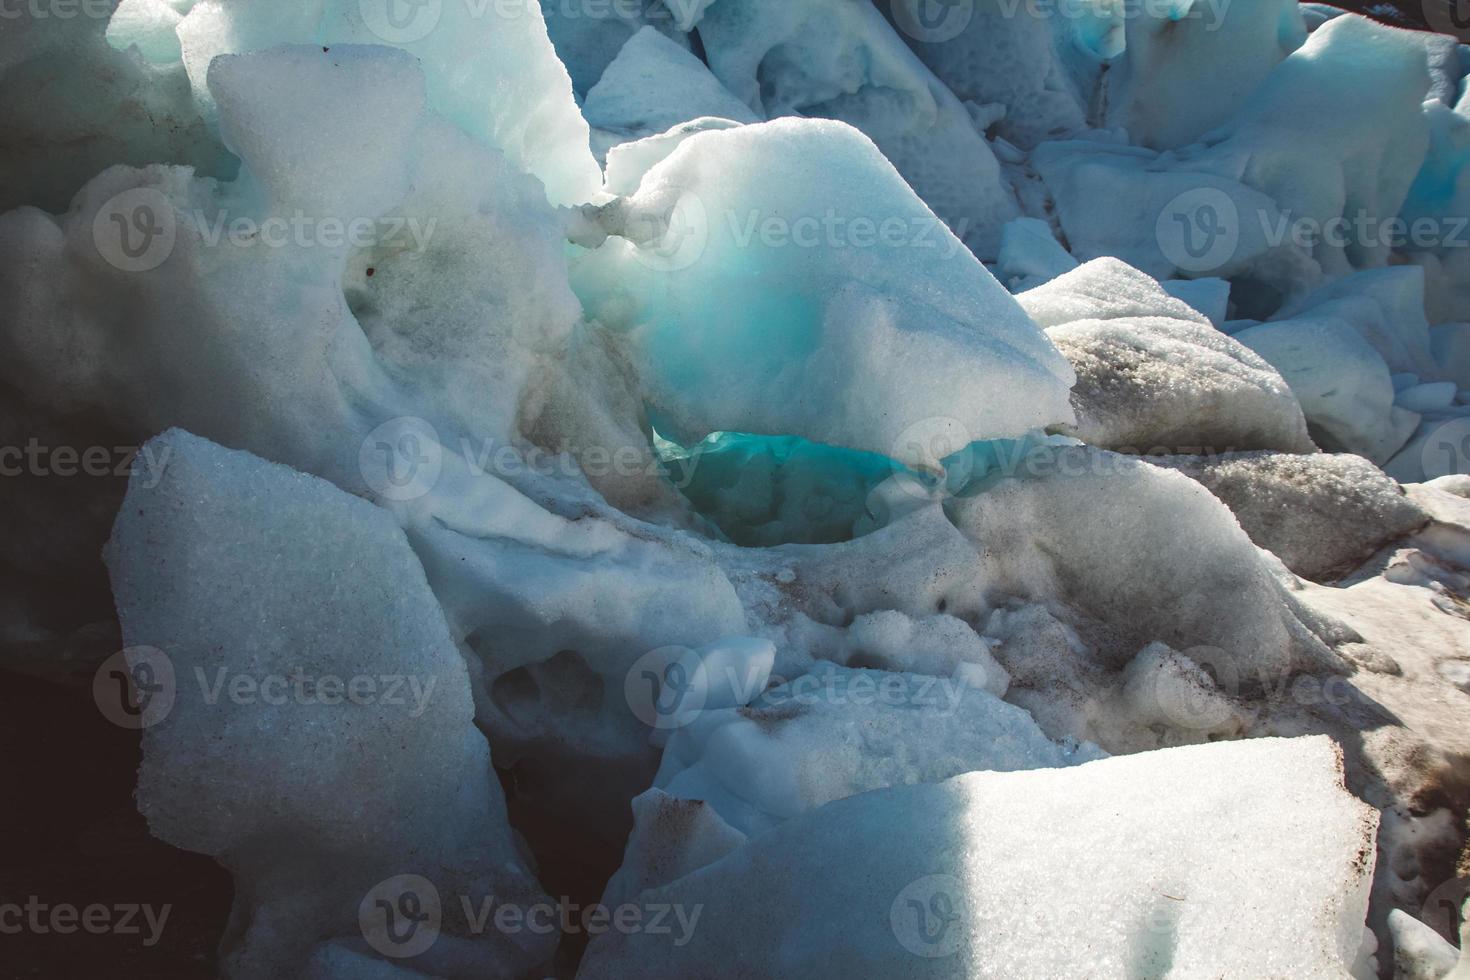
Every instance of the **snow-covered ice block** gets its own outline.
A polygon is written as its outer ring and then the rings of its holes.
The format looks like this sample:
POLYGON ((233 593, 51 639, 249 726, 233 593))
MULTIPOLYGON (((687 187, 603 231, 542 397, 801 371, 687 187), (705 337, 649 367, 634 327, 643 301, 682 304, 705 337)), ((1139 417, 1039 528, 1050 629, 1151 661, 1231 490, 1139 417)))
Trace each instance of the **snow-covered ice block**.
POLYGON ((702 908, 701 924, 679 945, 668 935, 603 935, 591 944, 579 975, 589 978, 838 975, 850 977, 1006 978, 1072 975, 1083 955, 1086 971, 1097 975, 1278 976, 1318 980, 1344 976, 1361 942, 1373 867, 1377 813, 1344 791, 1340 751, 1327 738, 1216 743, 1103 760, 1072 768, 1010 773, 976 772, 938 783, 881 790, 841 800, 789 821, 705 868, 644 894, 645 899, 702 908), (1263 894, 1263 879, 1279 885, 1263 894))
MULTIPOLYGON (((518 850, 484 736, 474 727, 469 675, 418 561, 390 513, 314 478, 173 429, 149 443, 165 462, 153 480, 132 482, 106 554, 132 672, 151 678, 137 800, 152 832, 170 844, 214 856, 235 874, 240 930, 227 938, 223 961, 231 977, 294 975, 314 942, 330 936, 359 937, 359 906, 376 883, 400 874, 419 874, 446 895, 493 892, 511 901, 538 901, 540 889, 518 850)), ((414 961, 430 973, 471 968, 498 975, 533 968, 551 954, 548 937, 491 932, 480 937, 448 934, 414 961)))
POLYGON ((1148 5, 1126 20, 1126 49, 1106 76, 1108 125, 1123 126, 1134 144, 1165 150, 1184 146, 1231 119, 1266 76, 1306 39, 1307 32, 1296 0, 1239 0, 1228 5, 1183 2, 1166 6, 1148 5))
POLYGON ((994 259, 1002 224, 1020 213, 1014 194, 1003 178, 998 161, 966 108, 905 45, 874 4, 847 0, 718 0, 704 12, 698 31, 712 72, 736 95, 766 119, 796 115, 844 120, 869 136, 934 212, 981 258, 994 259))
POLYGON ((1245 345, 1214 328, 1202 314, 1169 295, 1153 279, 1115 259, 1097 259, 1038 288, 1018 295, 1018 302, 1041 325, 1078 374, 1072 397, 1078 423, 1061 431, 1103 448, 1159 454, 1267 449, 1310 453, 1314 448, 1295 395, 1274 368, 1245 345))
POLYGON ((1427 379, 1435 377, 1435 360, 1432 352, 1430 328, 1425 315, 1424 271, 1416 266, 1400 265, 1363 271, 1331 282, 1285 305, 1273 316, 1272 320, 1289 320, 1307 315, 1320 318, 1335 318, 1350 325, 1373 347, 1395 373, 1411 372, 1427 379))
POLYGON ((1085 447, 1043 448, 1031 453, 1013 475, 988 478, 944 504, 946 513, 983 554, 988 588, 1033 602, 1059 602, 1083 614, 1078 628, 1100 649, 1100 659, 1119 667, 1150 642, 1160 641, 1181 652, 1200 645, 1215 648, 1219 659, 1232 665, 1242 688, 1256 687, 1291 670, 1342 670, 1340 662, 1317 633, 1324 626, 1287 591, 1224 504, 1193 480, 1138 459, 1085 447))
POLYGON ((37 4, 8 8, 0 26, 0 85, 17 96, 0 103, 0 131, 6 134, 6 152, 0 156, 0 212, 26 204, 60 213, 83 184, 110 166, 167 163, 194 166, 202 176, 231 177, 236 165, 200 116, 181 66, 153 66, 139 52, 112 48, 104 36, 109 21, 91 14, 98 4, 37 4))
POLYGON ((1000 250, 997 265, 998 276, 1013 292, 1033 288, 1074 269, 1079 264, 1057 241, 1049 225, 1040 219, 1025 217, 1009 221, 1002 230, 1000 250))
MULTIPOLYGON (((424 73, 429 107, 481 143, 504 154, 517 168, 540 178, 552 203, 573 204, 591 200, 600 190, 600 170, 590 151, 588 127, 573 98, 571 83, 548 38, 540 4, 528 2, 478 4, 456 3, 417 4, 404 11, 388 3, 326 0, 303 5, 293 0, 258 0, 236 3, 225 0, 202 0, 191 8, 177 28, 190 81, 206 112, 212 112, 206 80, 210 64, 217 55, 253 51, 284 43, 392 45, 415 57, 424 73)), ((335 104, 344 113, 358 112, 365 103, 354 97, 335 104)), ((300 97, 288 101, 299 109, 300 97)))
MULTIPOLYGON (((675 30, 668 11, 662 8, 658 0, 633 3, 604 0, 540 0, 541 11, 558 58, 565 67, 579 100, 585 98, 632 36, 652 24, 665 31, 671 42, 687 49, 689 43, 682 26, 675 30)), ((681 5, 692 0, 679 0, 681 5)))
POLYGON ((1203 314, 1218 328, 1227 321, 1229 297, 1231 285, 1227 280, 1211 277, 1195 279, 1173 279, 1160 282, 1160 286, 1170 295, 1185 302, 1197 311, 1203 314))
POLYGON ((1452 382, 1433 382, 1413 385, 1397 392, 1395 404, 1410 411, 1425 414, 1442 411, 1451 408, 1458 392, 1456 384, 1452 382))
POLYGON ((961 101, 976 105, 1000 104, 1006 113, 995 125, 997 134, 1026 150, 1045 140, 1063 138, 1085 129, 1101 61, 1086 54, 1076 31, 1085 15, 1083 5, 1036 6, 1028 11, 1029 16, 1016 16, 1014 7, 998 0, 948 5, 943 8, 928 7, 925 0, 900 0, 880 5, 913 51, 961 101))
POLYGON ((1394 405, 1395 394, 1388 364, 1351 324, 1339 317, 1310 315, 1262 324, 1239 331, 1233 337, 1268 361, 1290 385, 1317 440, 1325 449, 1351 451, 1382 465, 1414 434, 1420 416, 1394 405))
POLYGON ((703 712, 672 733, 654 785, 671 797, 704 800, 729 825, 749 837, 837 799, 889 786, 938 781, 969 771, 1057 768, 1101 756, 1094 746, 1059 745, 1048 739, 1023 709, 1005 703, 976 684, 963 672, 943 677, 816 663, 809 672, 766 691, 748 707, 703 712))
POLYGON ((591 126, 633 136, 660 134, 680 123, 703 117, 721 117, 748 124, 759 120, 755 113, 726 89, 695 56, 650 25, 633 34, 587 95, 582 110, 591 126))
POLYGON ((410 180, 407 146, 420 124, 425 107, 425 79, 415 59, 404 52, 377 46, 339 45, 327 53, 318 46, 285 45, 245 55, 222 55, 212 62, 206 75, 219 112, 221 133, 227 147, 240 158, 253 183, 263 192, 265 207, 273 213, 290 214, 295 208, 348 218, 376 218, 407 196, 410 180), (373 93, 371 100, 358 97, 364 91, 373 93))
POLYGON ((221 126, 247 161, 239 180, 225 184, 193 178, 186 168, 111 169, 93 179, 59 219, 27 209, 0 215, 0 286, 14 310, 0 373, 38 404, 63 413, 98 407, 123 431, 140 440, 173 424, 323 477, 358 493, 384 489, 363 470, 364 446, 376 424, 413 416, 448 443, 458 434, 506 441, 514 431, 534 367, 564 347, 582 311, 566 279, 565 232, 540 183, 421 107, 423 86, 412 58, 390 48, 296 46, 220 58, 210 80, 217 90, 221 126), (294 92, 309 85, 330 110, 296 107, 294 92), (59 270, 52 277, 28 274, 38 264, 59 270))
POLYGON ((1006 291, 936 218, 864 136, 845 124, 823 120, 779 120, 765 124, 693 134, 644 176, 638 190, 609 217, 618 235, 574 263, 572 280, 590 316, 626 336, 640 370, 655 429, 685 447, 716 431, 786 435, 879 454, 932 469, 941 457, 975 440, 1015 436, 1070 417, 1065 394, 1073 379, 1072 370, 1006 291), (913 431, 938 419, 952 438, 942 451, 913 431))
POLYGON ((1320 581, 1344 574, 1385 545, 1424 526, 1430 516, 1403 493, 1402 489, 1364 458, 1347 454, 1294 455, 1271 453, 1244 453, 1213 457, 1159 457, 1149 461, 1178 470, 1201 483, 1228 506, 1254 543, 1278 556, 1297 575, 1320 581))
POLYGON ((1394 967, 1394 980, 1447 980, 1460 960, 1460 951, 1427 925, 1400 909, 1393 909, 1388 913, 1387 926, 1391 938, 1394 967))

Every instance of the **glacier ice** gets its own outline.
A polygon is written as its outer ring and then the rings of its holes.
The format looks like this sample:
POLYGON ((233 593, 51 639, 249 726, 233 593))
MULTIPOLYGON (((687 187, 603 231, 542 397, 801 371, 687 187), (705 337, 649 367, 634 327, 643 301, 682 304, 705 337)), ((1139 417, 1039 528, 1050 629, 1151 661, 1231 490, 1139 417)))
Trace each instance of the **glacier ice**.
MULTIPOLYGON (((236 875, 238 899, 222 955, 230 975, 263 977, 295 973, 316 941, 335 935, 358 938, 358 903, 375 882, 411 872, 449 892, 487 889, 535 902, 541 891, 510 827, 486 742, 474 728, 469 676, 416 556, 389 513, 302 473, 170 429, 151 444, 166 462, 155 486, 132 485, 106 553, 131 664, 173 674, 167 702, 150 703, 161 718, 147 731, 137 799, 153 833, 173 844, 215 856, 236 875), (403 764, 381 765, 385 752, 403 764)), ((419 961, 431 971, 505 973, 527 968, 550 954, 547 937, 453 936, 419 961)))
POLYGON ((489 0, 125 0, 79 17, 40 17, 58 1, 0 8, 0 161, 0 583, 0 666, 70 685, 95 668, 93 697, 172 668, 173 699, 144 725, 137 805, 163 842, 213 856, 236 880, 217 965, 228 976, 822 976, 1371 976, 1453 969, 1447 885, 1463 847, 1470 667, 1470 261, 1458 228, 1470 214, 1470 46, 1312 4, 1083 0, 489 0), (521 911, 598 901, 608 910, 678 909, 676 932, 510 929, 458 911, 490 896, 521 911), (401 957, 388 919, 437 894, 442 918, 423 948, 401 957), (372 694, 397 677, 403 698, 336 697, 338 677, 372 694))
POLYGON ((935 419, 946 419, 966 434, 952 448, 986 438, 1011 437, 1070 417, 1065 394, 1072 370, 1009 295, 908 187, 869 139, 843 123, 815 120, 779 120, 758 125, 694 133, 643 175, 636 192, 604 216, 616 231, 603 246, 575 259, 572 281, 591 317, 626 336, 642 378, 655 429, 685 447, 716 431, 794 437, 882 455, 933 469, 944 454, 911 433, 935 419), (726 371, 731 362, 746 365, 739 377, 726 371))
POLYGON ((1375 813, 1343 791, 1341 761, 1327 740, 1261 740, 1177 749, 1053 770, 971 773, 937 783, 886 789, 843 800, 791 820, 699 869, 645 894, 702 908, 705 925, 679 947, 667 936, 610 933, 595 940, 581 971, 587 977, 782 975, 788 973, 871 976, 992 977, 1066 975, 1083 949, 1089 969, 1115 976, 1165 970, 1185 975, 1341 977, 1356 956, 1371 875, 1375 813), (1247 898, 1263 877, 1282 884, 1277 904, 1256 904, 1247 898), (1045 878, 1068 881, 1064 895, 1035 888, 1045 878), (1160 791, 1180 779, 1196 787, 1189 795, 1160 791))

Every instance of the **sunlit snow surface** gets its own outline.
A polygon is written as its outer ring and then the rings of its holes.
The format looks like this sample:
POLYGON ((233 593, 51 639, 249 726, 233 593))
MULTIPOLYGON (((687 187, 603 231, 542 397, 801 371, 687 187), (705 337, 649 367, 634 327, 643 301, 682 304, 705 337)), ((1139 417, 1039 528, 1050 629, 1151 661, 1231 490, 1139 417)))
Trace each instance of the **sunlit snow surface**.
POLYGON ((1456 974, 1470 731, 1470 46, 1287 0, 1137 4, 984 0, 486 0, 125 0, 102 16, 51 17, 38 1, 0 24, 0 115, 0 385, 7 469, 5 667, 44 674, 85 659, 104 716, 144 733, 137 805, 160 840, 213 856, 235 876, 235 910, 218 958, 226 977, 1443 977, 1456 974), (143 447, 134 461, 68 476, 47 446, 143 447), (609 911, 601 930, 555 922, 558 890, 609 911))

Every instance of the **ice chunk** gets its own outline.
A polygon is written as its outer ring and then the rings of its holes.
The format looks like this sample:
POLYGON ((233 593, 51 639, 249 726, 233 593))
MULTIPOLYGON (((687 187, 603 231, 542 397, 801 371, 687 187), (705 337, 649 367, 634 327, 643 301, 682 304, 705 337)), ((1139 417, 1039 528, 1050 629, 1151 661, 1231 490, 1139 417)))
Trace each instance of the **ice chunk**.
POLYGON ((1173 279, 1160 282, 1160 286, 1170 295, 1185 302, 1197 311, 1203 314, 1218 328, 1228 320, 1228 304, 1231 285, 1227 280, 1210 277, 1196 279, 1173 279))
POLYGON ((871 138, 930 208, 981 258, 995 257, 1001 226, 1020 212, 1014 195, 1002 177, 999 164, 965 106, 908 49, 873 4, 836 0, 720 0, 705 11, 698 30, 712 72, 737 96, 767 119, 792 115, 837 119, 853 125, 871 138))
POLYGON ((1166 454, 1268 448, 1299 452, 1314 451, 1301 410, 1290 388, 1273 367, 1241 343, 1215 329, 1202 315, 1169 295, 1151 278, 1114 259, 1097 259, 1017 298, 1072 364, 1078 378, 1072 397, 1078 423, 1061 431, 1103 448, 1166 454))
POLYGON ((1046 222, 1033 218, 1016 218, 1003 227, 998 262, 998 277, 1014 292, 1036 287, 1077 267, 1078 263, 1056 240, 1051 228, 1046 222))
POLYGON ((1201 483, 1228 506, 1254 542, 1278 556, 1297 575, 1320 581, 1346 573, 1385 545, 1424 526, 1430 515, 1410 500, 1394 482, 1361 457, 1345 454, 1292 455, 1271 453, 1244 453, 1213 457, 1172 457, 1151 459, 1155 464, 1176 469, 1201 483))
POLYGON ((1083 4, 1036 5, 1021 17, 1002 0, 982 0, 938 8, 926 7, 925 0, 900 0, 881 5, 912 50, 961 101, 976 105, 999 104, 1005 111, 995 128, 999 135, 1026 150, 1045 140, 1066 137, 1085 129, 1087 112, 1097 81, 1101 59, 1085 56, 1078 33, 1087 12, 1083 4))
MULTIPOLYGON (((358 937, 360 905, 376 882, 412 872, 448 895, 493 892, 511 901, 537 901, 541 890, 518 853, 484 737, 474 726, 469 677, 419 563, 389 513, 304 474, 172 429, 149 444, 166 465, 148 481, 133 481, 106 554, 132 671, 154 674, 137 799, 153 833, 171 844, 215 856, 235 873, 240 931, 229 936, 224 953, 227 973, 243 977, 294 975, 314 943, 329 936, 358 937), (381 764, 387 745, 398 764, 381 764)), ((488 932, 479 937, 447 936, 412 961, 431 973, 456 960, 495 975, 531 969, 551 954, 548 937, 488 932)))
MULTIPOLYGON (((573 204, 591 200, 598 192, 601 173, 590 151, 588 128, 575 103, 566 70, 557 59, 538 4, 529 2, 478 4, 452 3, 418 4, 403 12, 382 0, 323 0, 303 5, 291 0, 256 0, 240 3, 200 0, 178 26, 183 58, 196 97, 210 112, 206 81, 210 63, 217 55, 253 51, 284 43, 393 45, 416 58, 425 76, 429 107, 485 145, 503 153, 517 168, 540 178, 552 203, 573 204)), ((365 104, 358 98, 325 104, 324 111, 356 112, 365 104)))
POLYGON ((934 468, 941 457, 977 439, 1010 437, 1069 417, 1065 393, 1073 378, 1070 368, 999 283, 949 233, 862 135, 844 124, 819 120, 780 120, 760 125, 693 134, 648 172, 621 212, 621 234, 574 264, 574 283, 590 316, 625 334, 642 375, 655 429, 685 447, 716 431, 795 436, 934 468), (942 452, 913 432, 939 418, 959 433, 942 452))
POLYGON ((1387 925, 1393 944, 1394 980, 1444 980, 1452 974, 1460 958, 1458 950, 1431 928, 1400 909, 1393 909, 1388 913, 1387 925))
POLYGON ((1387 461, 1413 434, 1419 422, 1419 415, 1393 405, 1395 395, 1389 369, 1377 352, 1348 323, 1333 317, 1303 317, 1250 327, 1235 334, 1235 338, 1270 362, 1285 379, 1296 396, 1318 442, 1326 449, 1354 452, 1381 464, 1387 461))
POLYGON ((1056 770, 969 773, 937 784, 892 788, 838 801, 785 823, 714 863, 644 896, 702 912, 699 926, 679 945, 668 935, 609 933, 594 940, 581 967, 585 978, 803 975, 969 977, 1064 976, 1076 970, 1080 950, 1090 971, 1109 976, 1148 975, 1342 977, 1360 945, 1373 867, 1377 813, 1343 790, 1341 754, 1327 738, 1297 739, 1265 739, 1165 750, 1056 770), (1258 883, 1266 878, 1282 884, 1264 901, 1258 883))
POLYGON ((1183 147, 1216 127, 1228 122, 1271 71, 1306 40, 1307 32, 1295 0, 1246 0, 1222 6, 1201 2, 1186 2, 1164 8, 1157 4, 1147 6, 1126 20, 1126 50, 1106 75, 1107 124, 1125 127, 1134 144, 1160 149, 1183 147))
POLYGON ((703 117, 721 117, 748 124, 759 120, 755 113, 726 89, 696 57, 650 25, 632 36, 587 95, 582 112, 592 126, 633 136, 643 136, 662 133, 680 123, 703 117))
POLYGON ((704 800, 730 827, 752 838, 783 822, 838 799, 889 786, 940 781, 968 771, 1056 768, 1101 756, 1094 746, 1060 746, 1046 738, 1028 714, 968 682, 964 674, 938 678, 899 672, 853 669, 820 662, 809 672, 766 691, 747 708, 705 711, 672 733, 654 786, 674 798, 704 800))
POLYGON ((1315 317, 1338 319, 1352 326, 1381 356, 1393 372, 1413 372, 1424 378, 1435 377, 1435 362, 1431 350, 1430 328, 1425 315, 1424 271, 1415 266, 1393 266, 1360 272, 1337 280, 1283 306, 1273 320, 1288 320, 1308 314, 1315 317))
POLYGON ((1106 646, 1101 656, 1119 667, 1150 642, 1161 641, 1179 651, 1198 646, 1214 647, 1246 689, 1296 667, 1309 670, 1342 669, 1314 630, 1315 621, 1284 588, 1224 505, 1197 483, 1142 461, 1084 447, 1065 449, 1049 447, 1035 449, 1008 476, 988 478, 945 504, 946 512, 969 539, 984 549, 989 587, 1004 594, 1042 602, 1054 596, 1106 627, 1078 623, 1093 642, 1106 646))
POLYGON ((578 99, 584 99, 632 36, 650 24, 663 28, 672 42, 687 48, 689 41, 680 31, 688 30, 684 26, 672 31, 668 12, 659 8, 658 0, 632 3, 603 0, 540 0, 541 11, 558 58, 566 68, 578 99))
POLYGON ((224 127, 248 162, 240 180, 227 184, 193 179, 185 168, 111 169, 86 185, 71 211, 57 220, 28 209, 0 216, 0 285, 14 312, 0 372, 37 404, 65 413, 96 407, 134 439, 177 425, 364 492, 376 491, 362 467, 363 448, 376 425, 394 418, 415 417, 434 442, 510 440, 535 367, 564 349, 581 309, 566 280, 564 229, 537 182, 419 106, 423 86, 411 58, 387 47, 294 47, 218 59, 214 75, 224 127), (290 94, 309 82, 332 108, 324 114, 295 107, 290 94), (47 278, 28 273, 40 264, 60 270, 47 278), (371 105, 369 120, 350 110, 371 105))
POLYGON ((6 151, 0 158, 0 213, 26 204, 61 213, 81 186, 109 166, 166 163, 194 166, 202 176, 233 177, 235 163, 200 117, 182 68, 150 65, 139 52, 111 48, 104 36, 108 21, 94 15, 98 4, 74 4, 8 7, 0 31, 0 85, 17 96, 0 103, 0 132, 5 132, 6 151))

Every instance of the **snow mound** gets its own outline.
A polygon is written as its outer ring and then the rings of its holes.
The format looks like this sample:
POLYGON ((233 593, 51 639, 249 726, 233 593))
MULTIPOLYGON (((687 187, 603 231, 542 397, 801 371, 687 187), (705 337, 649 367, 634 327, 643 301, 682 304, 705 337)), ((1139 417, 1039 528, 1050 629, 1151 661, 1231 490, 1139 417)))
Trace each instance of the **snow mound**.
POLYGON ((1266 739, 1168 750, 1056 770, 962 775, 942 783, 886 789, 835 802, 787 822, 704 868, 643 894, 642 899, 702 909, 701 924, 678 946, 670 936, 607 934, 594 941, 581 968, 584 977, 711 977, 803 975, 970 977, 1061 976, 1075 969, 1077 950, 1086 950, 1088 969, 1107 975, 1168 972, 1184 975, 1341 978, 1362 941, 1378 814, 1343 791, 1341 758, 1329 739, 1293 740, 1266 739), (1264 878, 1284 885, 1264 901, 1258 887, 1264 878))
MULTIPOLYGON (((154 484, 133 480, 106 553, 134 679, 150 687, 137 801, 154 834, 177 846, 215 856, 236 875, 238 931, 228 938, 222 956, 230 976, 263 977, 295 974, 312 943, 331 935, 358 937, 359 904, 376 882, 406 873, 419 874, 450 895, 493 890, 513 901, 537 901, 541 892, 518 850, 484 737, 474 726, 469 677, 436 600, 400 528, 386 511, 305 475, 172 429, 149 444, 165 463, 154 484), (402 764, 381 765, 386 746, 402 764)), ((449 937, 420 961, 429 971, 473 968, 498 974, 529 968, 551 952, 545 937, 449 937)))

